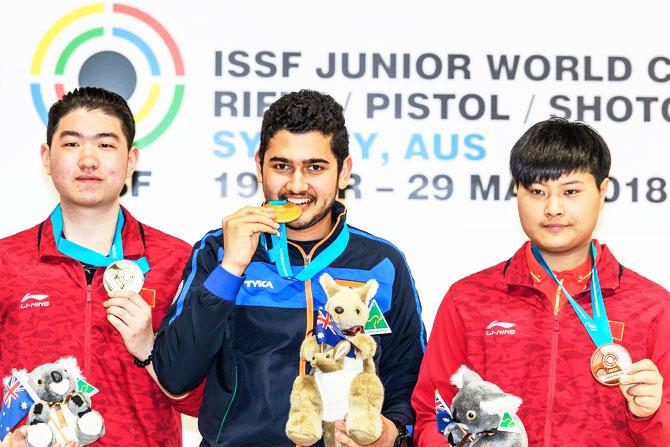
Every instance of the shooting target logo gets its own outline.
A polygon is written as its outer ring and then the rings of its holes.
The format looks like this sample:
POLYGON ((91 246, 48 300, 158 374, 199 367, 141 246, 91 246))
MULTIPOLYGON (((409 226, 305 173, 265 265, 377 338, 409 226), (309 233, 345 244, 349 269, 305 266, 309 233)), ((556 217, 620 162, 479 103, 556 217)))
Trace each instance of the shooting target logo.
POLYGON ((137 133, 135 144, 141 148, 148 146, 160 137, 175 119, 184 97, 184 64, 178 47, 167 29, 151 15, 135 7, 118 3, 94 3, 71 11, 56 21, 44 35, 38 45, 32 59, 30 88, 34 107, 45 126, 47 122, 48 107, 67 92, 81 86, 97 86, 116 92, 126 100, 135 114, 137 133))

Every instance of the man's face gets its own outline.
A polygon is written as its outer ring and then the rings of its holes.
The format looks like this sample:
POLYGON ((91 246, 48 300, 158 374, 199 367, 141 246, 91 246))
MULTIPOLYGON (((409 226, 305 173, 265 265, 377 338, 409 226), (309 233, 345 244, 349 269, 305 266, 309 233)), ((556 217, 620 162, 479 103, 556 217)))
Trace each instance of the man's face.
POLYGON ((134 146, 129 152, 127 141, 123 133, 120 120, 99 110, 76 109, 61 118, 53 137, 51 147, 44 143, 41 148, 41 157, 46 171, 52 178, 56 189, 59 193, 62 205, 92 208, 111 206, 118 202, 120 193, 127 178, 132 175, 138 158, 138 149, 134 146))
POLYGON ((351 167, 351 157, 345 158, 341 171, 337 173, 337 160, 331 149, 331 136, 327 136, 315 131, 298 134, 281 129, 269 140, 262 167, 258 153, 256 154, 257 172, 258 179, 262 186, 266 200, 287 200, 300 206, 302 214, 299 219, 287 225, 289 237, 296 240, 315 240, 324 237, 331 228, 331 208, 335 200, 338 189, 343 189, 348 185, 351 167))
POLYGON ((532 184, 527 188, 519 186, 517 200, 520 221, 524 231, 543 253, 556 256, 575 256, 575 262, 583 262, 583 255, 588 249, 600 212, 603 208, 608 181, 606 178, 598 188, 593 174, 582 172, 562 175, 559 179, 532 184))

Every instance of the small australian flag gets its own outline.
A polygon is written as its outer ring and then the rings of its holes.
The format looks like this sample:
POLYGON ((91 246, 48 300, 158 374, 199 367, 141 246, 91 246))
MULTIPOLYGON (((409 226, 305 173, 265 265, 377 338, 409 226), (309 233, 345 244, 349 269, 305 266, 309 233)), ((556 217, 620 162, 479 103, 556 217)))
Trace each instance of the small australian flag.
POLYGON ((24 385, 14 372, 5 385, 4 390, 1 410, 0 411, 0 441, 2 441, 11 430, 29 413, 30 409, 34 402, 24 385))
MULTIPOLYGON (((330 346, 336 346, 340 341, 348 339, 333 320, 331 315, 325 311, 318 310, 315 334, 316 339, 319 344, 325 343, 330 346)), ((355 352, 353 346, 347 356, 352 358, 355 357, 355 352)))
POLYGON ((444 434, 444 433, 449 423, 453 422, 453 417, 451 412, 449 408, 444 401, 440 395, 437 389, 435 391, 435 406, 437 431, 444 434))

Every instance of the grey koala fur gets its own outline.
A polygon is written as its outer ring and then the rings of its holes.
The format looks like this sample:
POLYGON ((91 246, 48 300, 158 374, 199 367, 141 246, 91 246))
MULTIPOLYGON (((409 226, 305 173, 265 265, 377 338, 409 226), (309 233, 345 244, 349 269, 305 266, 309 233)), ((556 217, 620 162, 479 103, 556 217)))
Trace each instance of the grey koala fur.
POLYGON ((51 408, 50 404, 59 404, 66 407, 75 418, 76 422, 74 429, 80 446, 91 444, 103 436, 105 430, 103 418, 98 412, 91 409, 91 403, 88 396, 76 391, 77 379, 81 374, 73 357, 60 359, 53 363, 47 363, 36 368, 28 374, 29 384, 41 400, 34 403, 29 412, 27 421, 28 429, 26 442, 29 447, 52 447, 56 442, 56 436, 49 425, 50 420, 58 418, 55 407, 51 408))
POLYGON ((451 409, 454 421, 447 426, 445 433, 451 445, 457 446, 469 432, 473 434, 461 444, 467 446, 475 445, 479 447, 528 447, 528 441, 525 428, 516 413, 522 402, 520 398, 503 392, 499 387, 492 383, 485 381, 476 373, 463 365, 452 377, 451 381, 459 390, 453 400, 451 409), (513 432, 498 430, 502 417, 506 412, 511 415, 519 432, 513 432))

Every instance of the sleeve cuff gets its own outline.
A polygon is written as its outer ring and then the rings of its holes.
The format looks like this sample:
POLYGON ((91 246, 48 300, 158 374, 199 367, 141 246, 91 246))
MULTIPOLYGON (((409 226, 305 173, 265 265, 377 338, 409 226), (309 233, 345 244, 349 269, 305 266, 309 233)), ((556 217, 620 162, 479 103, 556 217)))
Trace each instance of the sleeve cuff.
POLYGON ((242 277, 237 276, 229 272, 220 265, 218 265, 210 274, 204 283, 205 288, 218 297, 227 301, 235 301, 238 292, 241 287, 244 280, 244 276, 242 277))

